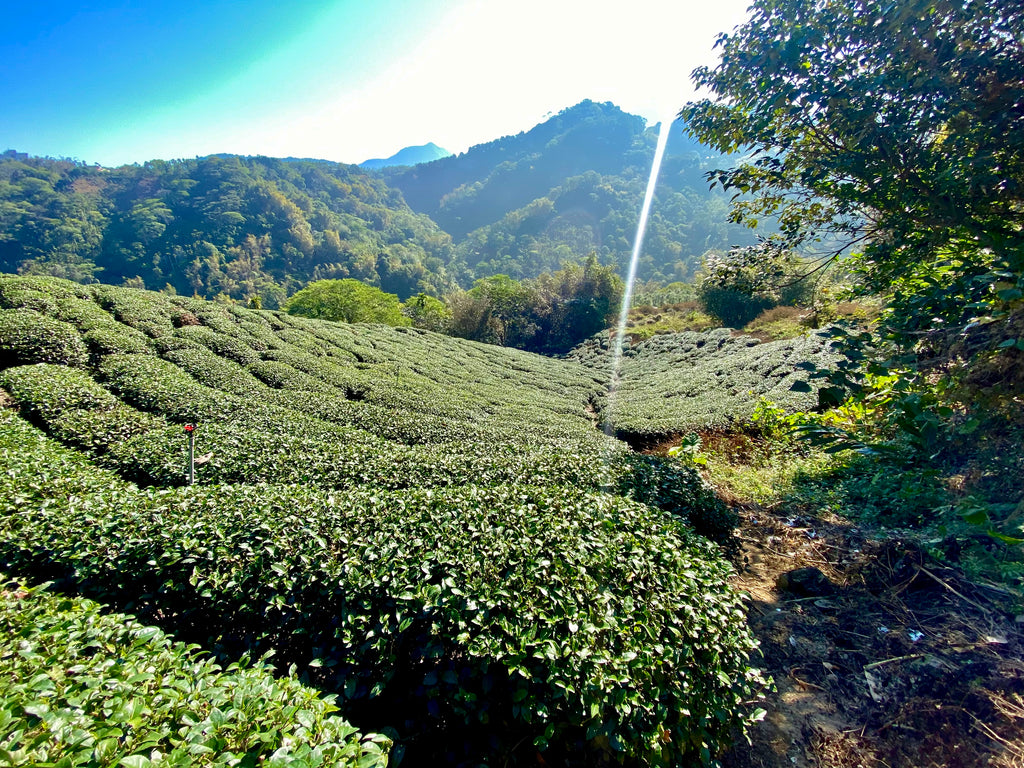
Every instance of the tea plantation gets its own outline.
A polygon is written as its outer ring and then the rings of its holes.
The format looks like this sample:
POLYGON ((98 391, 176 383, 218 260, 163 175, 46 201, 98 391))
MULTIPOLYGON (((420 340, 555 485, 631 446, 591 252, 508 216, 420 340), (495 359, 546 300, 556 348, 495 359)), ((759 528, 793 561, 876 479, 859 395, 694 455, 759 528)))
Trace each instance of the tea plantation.
MULTIPOLYGON (((767 400, 786 411, 811 410, 817 405, 816 391, 800 392, 791 389, 796 381, 807 382, 807 373, 796 365, 811 362, 822 368, 834 357, 827 334, 820 332, 793 339, 764 343, 724 328, 702 333, 690 332, 662 334, 633 343, 625 341, 614 390, 604 403, 603 415, 618 436, 641 442, 667 435, 737 427, 749 421, 759 401, 767 400)), ((607 331, 589 339, 566 355, 568 359, 585 365, 606 381, 612 378, 612 342, 607 331)))
POLYGON ((558 360, 406 328, 335 324, 170 295, 42 278, 0 276, 0 452, 0 569, 57 592, 8 588, 3 601, 0 684, 10 691, 0 721, 0 752, 27 764, 108 765, 189 764, 376 765, 390 748, 392 764, 709 765, 737 727, 760 715, 755 705, 766 686, 726 558, 732 517, 696 473, 674 460, 641 455, 600 429, 607 414, 621 433, 670 433, 697 422, 717 423, 749 416, 751 395, 787 392, 794 362, 822 348, 815 340, 778 348, 720 335, 655 339, 630 353, 614 400, 606 402, 609 373, 599 348, 558 360), (199 671, 211 679, 209 703, 184 702, 172 681, 199 671), (26 649, 53 669, 83 669, 75 680, 28 678, 26 649), (268 654, 310 688, 234 661, 268 654), (196 425, 196 483, 188 486, 186 423, 196 425), (94 604, 54 594, 82 595, 136 619, 103 616, 94 604), (129 646, 140 678, 119 676, 129 646), (387 735, 364 737, 328 711, 335 707, 362 731, 387 735), (196 644, 219 659, 221 668, 182 642, 196 644))

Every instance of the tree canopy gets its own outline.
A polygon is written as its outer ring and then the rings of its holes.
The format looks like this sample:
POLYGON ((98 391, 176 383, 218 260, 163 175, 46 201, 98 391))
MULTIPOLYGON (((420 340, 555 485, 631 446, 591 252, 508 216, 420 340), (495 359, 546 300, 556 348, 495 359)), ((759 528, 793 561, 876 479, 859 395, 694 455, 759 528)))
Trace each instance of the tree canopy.
POLYGON ((1024 5, 1003 0, 755 0, 748 23, 719 39, 720 64, 694 72, 695 84, 710 89, 714 97, 688 105, 681 113, 695 136, 723 152, 747 151, 745 162, 710 175, 714 183, 754 197, 735 203, 734 219, 752 222, 765 215, 778 215, 784 244, 791 247, 833 236, 839 239, 823 255, 829 259, 848 246, 865 291, 889 294, 889 328, 900 336, 957 328, 1011 309, 1024 289, 1024 5))
POLYGON ((351 323, 364 322, 400 326, 410 325, 411 321, 401 312, 401 304, 397 296, 353 279, 315 281, 289 298, 285 305, 285 310, 291 314, 314 318, 351 323))
POLYGON ((545 353, 564 353, 586 338, 607 328, 618 308, 623 294, 623 282, 611 267, 601 265, 592 253, 582 265, 571 263, 555 273, 544 273, 534 280, 518 281, 504 274, 478 279, 471 290, 452 294, 448 300, 452 315, 448 329, 455 336, 545 353))
POLYGON ((194 295, 249 301, 258 296, 261 306, 277 309, 289 293, 315 279, 356 278, 405 297, 421 292, 439 294, 452 285, 444 264, 450 259, 451 239, 426 217, 412 213, 395 190, 355 167, 326 162, 228 156, 214 156, 108 169, 64 160, 34 158, 7 151, 0 155, 0 272, 47 274, 88 282, 124 283, 194 295))

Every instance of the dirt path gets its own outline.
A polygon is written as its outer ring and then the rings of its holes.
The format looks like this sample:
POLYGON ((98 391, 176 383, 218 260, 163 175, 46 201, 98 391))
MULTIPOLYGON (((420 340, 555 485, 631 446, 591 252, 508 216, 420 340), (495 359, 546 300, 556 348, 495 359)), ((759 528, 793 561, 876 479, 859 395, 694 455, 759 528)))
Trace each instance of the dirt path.
POLYGON ((1007 595, 997 586, 968 582, 958 572, 936 565, 915 543, 897 539, 878 540, 839 519, 789 515, 784 508, 739 507, 744 563, 735 583, 749 595, 749 618, 777 688, 765 705, 769 715, 751 732, 752 745, 741 741, 722 758, 727 768, 954 768, 967 767, 1024 768, 1024 616, 1015 616, 1007 595), (798 568, 818 568, 825 578, 780 589, 779 576, 798 568))

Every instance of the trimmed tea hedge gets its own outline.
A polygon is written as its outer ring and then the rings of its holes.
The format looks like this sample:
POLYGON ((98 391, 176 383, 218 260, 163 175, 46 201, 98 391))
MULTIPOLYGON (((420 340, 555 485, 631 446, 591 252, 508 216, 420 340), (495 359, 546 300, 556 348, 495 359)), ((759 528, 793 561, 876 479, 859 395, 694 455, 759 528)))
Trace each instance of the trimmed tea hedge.
POLYGON ((549 750, 552 759, 590 763, 611 757, 643 765, 708 761, 764 682, 748 660, 755 645, 746 628, 739 598, 728 585, 729 570, 713 547, 658 510, 615 496, 554 487, 502 486, 403 491, 360 490, 339 495, 305 486, 244 486, 140 491, 101 473, 8 414, 2 421, 0 449, 8 471, 0 477, 0 552, 6 569, 69 580, 108 602, 127 603, 141 616, 162 616, 188 637, 203 637, 227 650, 277 651, 283 661, 298 664, 318 686, 339 691, 349 717, 399 717, 398 730, 433 759, 477 760, 483 755, 509 753, 517 743, 535 745, 510 755, 513 761, 535 762, 533 749, 549 750))
MULTIPOLYGON (((569 485, 590 490, 607 489, 669 511, 690 523, 698 532, 724 544, 735 521, 693 470, 669 459, 637 455, 619 448, 602 452, 580 444, 503 447, 499 442, 483 453, 477 441, 465 441, 407 446, 386 440, 363 430, 321 421, 272 407, 254 408, 230 395, 223 412, 233 412, 234 421, 202 423, 198 433, 199 453, 208 454, 197 479, 203 483, 308 483, 321 488, 348 489, 367 485, 391 489, 464 485, 469 477, 476 486, 524 483, 535 485, 569 485)), ((0 383, 35 421, 64 442, 92 451, 125 477, 149 485, 173 486, 185 483, 187 444, 180 427, 125 405, 80 370, 38 364, 0 371, 0 383)), ((137 388, 148 380, 129 377, 137 388)), ((159 368, 161 360, 138 361, 159 368)), ((134 362, 127 371, 140 369, 134 362)))
MULTIPOLYGON (((586 408, 596 398, 594 376, 579 365, 409 329, 396 329, 379 326, 347 326, 111 286, 82 286, 53 279, 0 276, 0 302, 23 314, 35 307, 68 322, 67 333, 76 328, 91 358, 26 357, 8 360, 4 366, 33 362, 59 362, 91 369, 99 380, 140 409, 176 419, 199 394, 193 418, 226 418, 219 397, 211 415, 209 394, 190 385, 200 382, 219 392, 232 391, 257 405, 278 405, 342 424, 350 424, 403 443, 436 443, 469 438, 505 444, 602 441, 586 408), (158 385, 167 397, 151 402, 116 375, 104 380, 112 359, 128 354, 133 357, 154 351, 175 364, 157 373, 169 381, 158 385), (361 409, 349 404, 334 408, 343 400, 368 407, 361 409)), ((149 378, 155 367, 129 358, 121 370, 139 366, 137 378, 149 378)), ((29 325, 38 325, 40 317, 32 316, 29 325)))
POLYGON ((66 280, 49 277, 20 277, 0 275, 0 308, 28 309, 49 315, 56 313, 60 301, 90 296, 89 288, 66 280))
POLYGON ((11 366, 35 363, 59 363, 72 366, 85 364, 89 358, 87 348, 73 326, 26 309, 0 309, 0 369, 11 366))
POLYGON ((24 415, 66 444, 80 448, 97 455, 138 435, 166 426, 166 420, 147 413, 140 412, 123 403, 93 380, 86 372, 57 365, 39 364, 8 369, 0 372, 0 383, 11 395, 24 415))
POLYGON ((173 333, 174 324, 168 311, 166 299, 158 294, 140 290, 103 285, 90 286, 91 292, 98 304, 112 314, 116 320, 153 338, 158 338, 173 333))
POLYGON ((253 765, 319 768, 323 766, 385 768, 391 741, 380 735, 364 736, 338 716, 331 697, 324 698, 292 677, 276 679, 263 663, 238 663, 224 669, 192 647, 171 640, 157 628, 142 625, 129 616, 103 613, 98 604, 8 582, 0 588, 0 761, 7 766, 86 766, 107 767, 253 765))
MULTIPOLYGON (((626 342, 618 374, 620 384, 608 398, 600 398, 602 420, 611 421, 615 434, 628 439, 645 439, 697 430, 730 428, 748 422, 759 400, 768 399, 786 411, 807 410, 817 406, 816 384, 808 381, 808 372, 797 365, 810 360, 823 366, 833 358, 828 337, 818 334, 764 344, 751 337, 735 336, 726 328, 703 333, 685 332, 659 335, 636 343, 626 342), (791 387, 797 381, 810 383, 811 392, 794 392, 791 387)), ((567 356, 611 378, 611 344, 607 333, 594 337, 572 351, 567 356)))

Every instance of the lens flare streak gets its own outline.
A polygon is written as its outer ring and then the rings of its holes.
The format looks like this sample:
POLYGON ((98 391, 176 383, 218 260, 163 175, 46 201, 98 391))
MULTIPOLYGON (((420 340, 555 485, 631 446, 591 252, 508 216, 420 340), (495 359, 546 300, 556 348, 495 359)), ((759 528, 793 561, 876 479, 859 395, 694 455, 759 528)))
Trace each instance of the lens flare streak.
POLYGON ((672 118, 662 120, 650 174, 640 214, 616 330, 612 340, 611 377, 606 407, 605 432, 609 435, 613 434, 612 418, 614 397, 619 383, 619 372, 623 350, 623 343, 639 260, 653 200, 657 179, 662 163, 669 136, 672 118))

